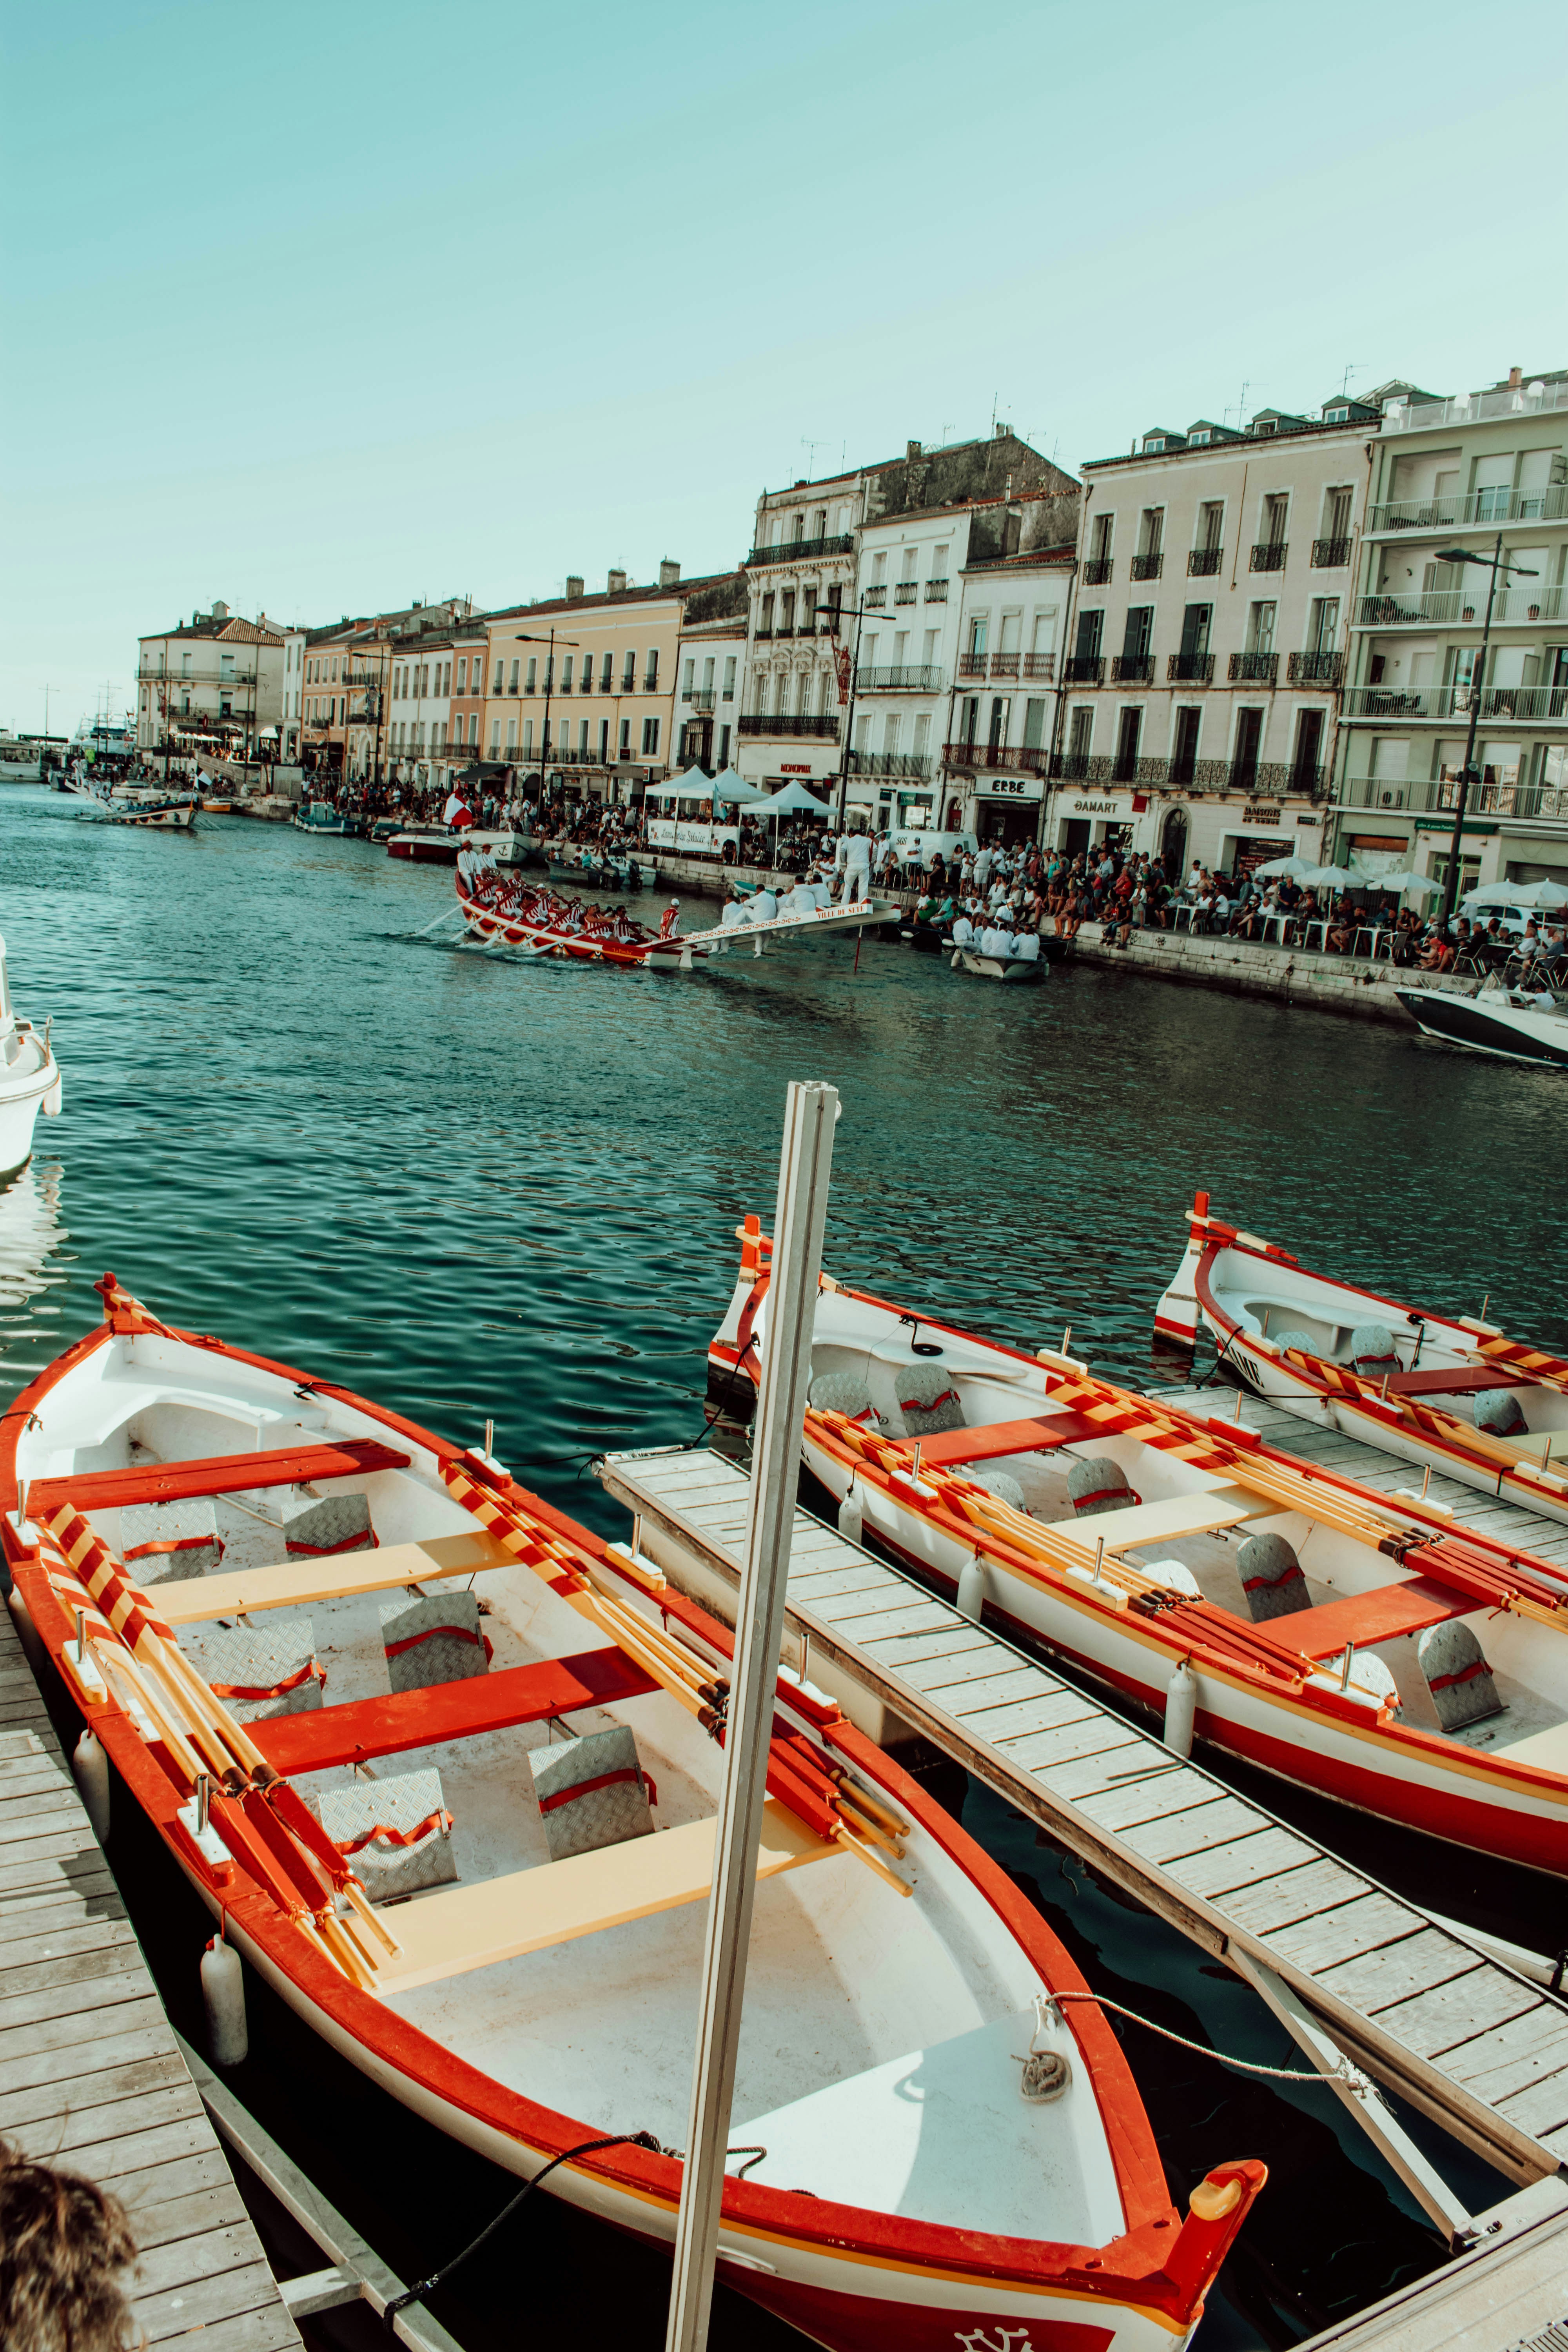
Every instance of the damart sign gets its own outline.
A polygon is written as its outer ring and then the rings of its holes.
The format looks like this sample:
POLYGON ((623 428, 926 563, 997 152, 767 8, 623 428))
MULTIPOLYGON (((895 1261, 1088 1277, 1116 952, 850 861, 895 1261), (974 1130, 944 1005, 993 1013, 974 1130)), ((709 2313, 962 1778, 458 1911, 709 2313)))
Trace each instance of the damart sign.
POLYGON ((1126 815, 1131 814, 1131 799, 1125 796, 1113 796, 1103 798, 1081 798, 1072 803, 1073 814, 1083 815, 1126 815))

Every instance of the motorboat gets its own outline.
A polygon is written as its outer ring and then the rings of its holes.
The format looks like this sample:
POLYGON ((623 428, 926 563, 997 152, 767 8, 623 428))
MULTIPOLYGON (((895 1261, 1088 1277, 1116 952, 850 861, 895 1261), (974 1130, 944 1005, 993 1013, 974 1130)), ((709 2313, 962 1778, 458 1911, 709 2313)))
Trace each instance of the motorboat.
MULTIPOLYGON (((731 1668, 733 1637, 627 1547, 608 1545, 517 1484, 486 1445, 467 1450, 331 1381, 161 1321, 106 1274, 104 1321, 33 1380, 0 1426, 0 1501, 21 1633, 49 1654, 133 1804, 251 1970, 362 2073, 458 2141, 549 2192, 663 2249, 675 2238, 731 1668)), ((719 2229, 719 2276, 835 2352, 1059 2342, 1103 2352, 1168 2352, 1185 2338, 1266 2172, 1254 2160, 1215 2166, 1178 2214, 1119 2040, 1060 1943, 1003 1871, 810 1683, 779 1672, 742 2042, 719 2229)))
POLYGON ((1036 955, 1028 956, 1011 951, 1005 956, 977 951, 968 947, 954 947, 951 968, 963 971, 973 976, 1006 984, 1028 984, 1044 980, 1048 975, 1049 959, 1038 950, 1037 942, 1036 955))
POLYGON ((1193 1347, 1200 1326, 1211 1333, 1227 1367, 1258 1392, 1310 1423, 1333 1426, 1397 1457, 1558 1519, 1568 1520, 1568 1363, 1477 1317, 1436 1315, 1307 1269, 1286 1250, 1211 1216, 1208 1193, 1199 1192, 1188 1215, 1189 1239, 1176 1275, 1155 1309, 1155 1335, 1179 1346, 1193 1347))
MULTIPOLYGON (((973 1614, 1038 1643, 1156 1716, 1191 1701, 1197 1738, 1292 1782, 1386 1820, 1541 1871, 1568 1877, 1568 1579, 1515 1547, 1465 1530, 1414 1495, 1388 1496, 1271 1448, 1225 1414, 1199 1415, 1094 1378, 1081 1361, 1049 1348, 1027 1354, 825 1276, 816 1309, 803 1458, 848 1520, 973 1614)), ((755 1218, 746 1220, 737 1287, 709 1358, 719 1394, 746 1398, 767 1313, 771 1248, 755 1218)))
POLYGON ((630 852, 604 854, 585 849, 574 856, 557 850, 549 855, 548 868, 552 880, 566 880, 577 885, 635 893, 658 887, 658 874, 652 855, 630 852))
POLYGON ((313 801, 294 811, 291 822, 296 829, 338 836, 361 836, 365 832, 365 820, 361 816, 340 811, 332 803, 322 801, 313 801))
POLYGON ((58 1116, 62 1108, 62 1078, 52 1051, 48 1024, 40 1034, 30 1023, 17 1019, 9 994, 4 939, 0 937, 0 1176, 7 1176, 22 1167, 31 1155, 37 1115, 58 1116))
POLYGON ((1474 994, 1453 989, 1396 988, 1395 994, 1426 1036, 1510 1060, 1568 1066, 1568 1002, 1549 992, 1484 988, 1474 994))
POLYGON ((839 907, 825 902, 827 894, 804 887, 778 900, 767 892, 728 905, 719 926, 684 933, 674 921, 673 903, 658 930, 634 920, 624 908, 563 897, 539 882, 500 873, 481 846, 466 850, 457 860, 458 910, 470 939, 479 945, 577 961, 682 971, 749 946, 759 956, 769 942, 822 930, 860 929, 883 920, 888 908, 871 898, 839 907))
POLYGON ((495 831, 416 824, 405 826, 387 836, 388 856, 417 862, 454 864, 465 845, 487 851, 500 862, 510 862, 519 838, 509 829, 495 831))

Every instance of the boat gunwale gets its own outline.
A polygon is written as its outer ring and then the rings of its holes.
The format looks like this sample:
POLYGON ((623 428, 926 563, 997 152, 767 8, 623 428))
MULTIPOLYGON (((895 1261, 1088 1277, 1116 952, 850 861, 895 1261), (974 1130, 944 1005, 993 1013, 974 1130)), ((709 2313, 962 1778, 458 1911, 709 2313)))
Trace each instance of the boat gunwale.
MULTIPOLYGON (((1190 2293, 1170 2279, 1161 2264, 1182 2233, 1146 2115, 1119 2041, 1098 2005, 1074 2001, 1067 2021, 1089 2068, 1126 2227, 1102 2248, 996 2235, 799 2195, 745 2179, 725 2179, 723 2225, 764 2242, 958 2281, 967 2277, 1127 2306, 1166 2323, 1191 2324, 1214 2274, 1210 2268, 1190 2293)), ((180 1790, 116 1704, 80 1708, 174 1859, 208 1906, 227 1916, 279 1974, 373 2058, 446 2105, 549 2161, 584 2136, 571 2119, 500 2084, 355 1986, 313 1949, 243 1873, 244 1894, 205 1887, 172 1831, 180 1790)), ((1090 1990, 1044 1919, 952 1817, 850 1724, 823 1729, 847 1761, 907 1811, 963 1871, 1048 1987, 1090 1990)), ((403 1415, 334 1383, 214 1338, 106 1312, 106 1320, 71 1344, 24 1388, 0 1428, 0 1505, 16 1509, 16 1445, 28 1414, 117 1333, 167 1339, 292 1381, 395 1430, 440 1462, 466 1456, 403 1415)), ((632 2147, 602 2151, 572 2166, 611 2189, 673 2214, 679 2195, 680 2160, 632 2147)), ((9 1517, 4 1526, 5 1553, 53 1662, 73 1626, 36 1552, 23 1554, 9 1517)), ((544 1500, 519 1488, 539 1517, 617 1574, 608 1546, 544 1500)), ((658 1603, 728 1657, 734 1647, 729 1630, 669 1589, 658 1603)))

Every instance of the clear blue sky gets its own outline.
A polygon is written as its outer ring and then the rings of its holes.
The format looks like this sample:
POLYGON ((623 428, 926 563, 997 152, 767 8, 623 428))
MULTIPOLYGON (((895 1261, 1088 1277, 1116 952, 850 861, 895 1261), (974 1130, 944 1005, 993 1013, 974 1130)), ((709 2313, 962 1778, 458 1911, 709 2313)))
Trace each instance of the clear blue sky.
POLYGON ((542 9, 532 5, 229 6, 79 0, 5 16, 5 602, 0 722, 19 729, 74 722, 103 695, 129 703, 136 637, 213 600, 306 622, 456 592, 498 604, 623 566, 644 582, 666 554, 694 573, 740 558, 759 488, 989 429, 994 411, 1067 466, 1127 446, 1136 430, 1246 405, 1314 406, 1336 387, 1404 374, 1442 392, 1568 362, 1562 281, 1565 13, 1546 2, 1411 7, 920 5, 876 0, 542 9))

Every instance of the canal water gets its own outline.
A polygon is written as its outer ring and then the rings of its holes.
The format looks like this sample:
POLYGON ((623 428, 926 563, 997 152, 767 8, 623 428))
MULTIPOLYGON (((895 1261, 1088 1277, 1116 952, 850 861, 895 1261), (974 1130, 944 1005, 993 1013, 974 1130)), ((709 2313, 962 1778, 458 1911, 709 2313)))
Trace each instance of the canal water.
MULTIPOLYGON (((684 978, 489 959, 424 931, 451 901, 450 870, 407 866, 369 845, 208 815, 190 838, 101 828, 60 796, 14 785, 0 792, 0 917, 18 1011, 53 1018, 66 1103, 0 1202, 0 1386, 10 1392, 96 1318, 106 1267, 163 1317, 346 1382, 468 1444, 493 1419, 498 1454, 551 1500, 607 1532, 625 1528, 586 1465, 596 1452, 688 1439, 701 1426, 706 1344, 733 1284, 740 1219, 772 1209, 785 1081, 820 1076, 842 1091, 826 1257, 837 1274, 1017 1343, 1071 1342, 1102 1371, 1142 1386, 1173 1376, 1151 1356, 1151 1311, 1185 1239, 1182 1211, 1202 1186, 1218 1213, 1367 1284, 1444 1310, 1489 1311, 1517 1332, 1568 1347, 1563 1080, 1325 1016, 1084 968, 1058 971, 1038 990, 997 989, 893 944, 824 939, 684 978)), ((1262 2155, 1272 2177, 1196 2339, 1203 2352, 1288 2345, 1436 2263, 1436 2242, 1327 2090, 1244 2076, 1129 2024, 1124 2036, 1178 2198, 1219 2158, 1262 2155)), ((436 2268, 507 2200, 505 2178, 438 2140, 257 1997, 242 2094, 406 2277, 436 2268)), ((1298 2067, 1296 2050, 1245 1988, 1052 1849, 987 1791, 942 1790, 1052 1922, 1097 1988, 1174 2032, 1266 2066, 1298 2067)), ((667 2272, 654 2257, 539 2198, 434 2303, 472 2352, 588 2329, 637 2347, 661 2343, 667 2272)), ((1551 1893, 1256 1782, 1257 1792, 1388 1879, 1546 1949, 1563 1938, 1551 1893)), ((176 2021, 196 2039, 195 1968, 205 1916, 121 1807, 113 1853, 176 2021)), ((785 2347, 800 2340, 721 2290, 713 2344, 785 2347)), ((1476 2206, 1506 2187, 1418 2123, 1423 2143, 1476 2206)), ((353 2343, 353 2320, 310 2321, 320 2345, 353 2343)))

